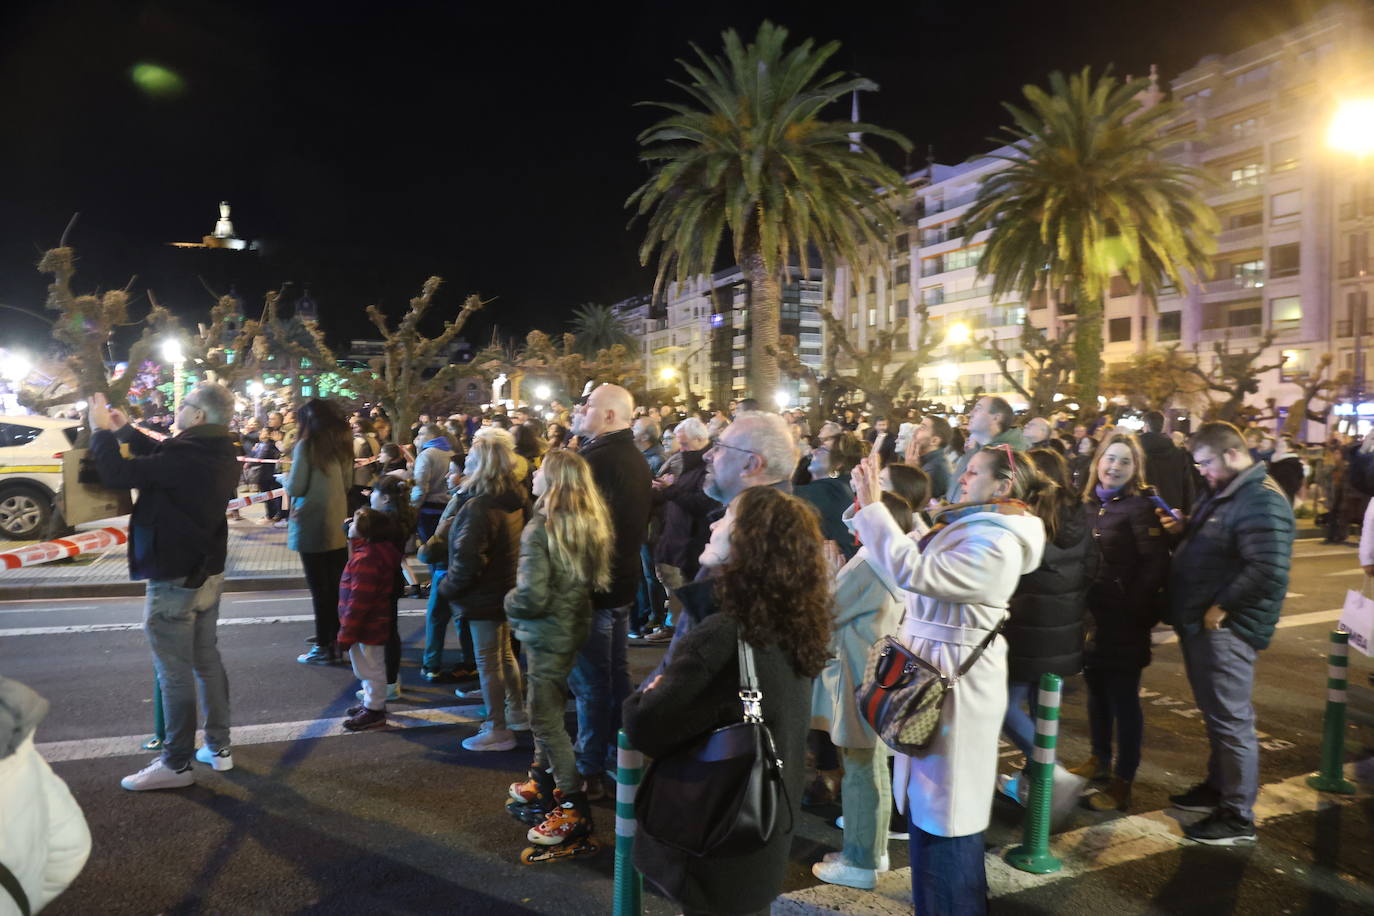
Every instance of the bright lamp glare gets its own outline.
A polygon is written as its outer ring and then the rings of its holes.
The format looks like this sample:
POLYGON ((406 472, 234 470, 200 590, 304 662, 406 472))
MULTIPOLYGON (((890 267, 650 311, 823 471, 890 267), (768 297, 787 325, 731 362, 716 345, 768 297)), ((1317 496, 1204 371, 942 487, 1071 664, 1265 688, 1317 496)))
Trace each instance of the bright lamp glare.
POLYGON ((791 398, 789 392, 782 390, 780 390, 775 393, 775 402, 779 408, 785 408, 790 404, 791 398))
POLYGON ((32 361, 25 354, 17 352, 8 352, 0 356, 0 377, 17 382, 22 381, 32 372, 32 361))
POLYGON ((184 355, 181 344, 178 340, 170 339, 162 343, 161 350, 163 357, 167 362, 176 364, 183 361, 184 355))
POLYGON ((547 401, 551 393, 551 389, 546 385, 540 385, 535 388, 534 392, 537 398, 541 401, 547 401))
POLYGON ((665 367, 660 370, 660 378, 664 381, 671 381, 676 377, 677 373, 673 367, 665 367))
POLYGON ((1339 104, 1328 129, 1327 142, 1332 149, 1342 152, 1362 156, 1374 153, 1374 99, 1347 99, 1339 104))
POLYGON ((971 332, 968 325, 961 322, 950 326, 947 335, 946 342, 951 345, 960 346, 967 344, 971 338, 971 332))
POLYGON ((958 380, 959 374, 959 367, 955 364, 951 363, 947 363, 941 365, 938 369, 938 378, 942 383, 951 384, 958 380))
POLYGON ((247 389, 249 395, 256 398, 261 396, 264 391, 264 386, 260 381, 255 380, 248 382, 247 389))

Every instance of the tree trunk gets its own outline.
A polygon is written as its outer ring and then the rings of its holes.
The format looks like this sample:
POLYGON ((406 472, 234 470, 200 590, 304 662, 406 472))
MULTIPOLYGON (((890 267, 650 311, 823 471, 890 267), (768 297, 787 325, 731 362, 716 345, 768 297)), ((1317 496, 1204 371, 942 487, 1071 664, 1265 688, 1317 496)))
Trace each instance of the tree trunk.
POLYGON ((1090 302, 1081 290, 1076 291, 1075 300, 1077 316, 1074 334, 1075 367, 1081 415, 1092 416, 1099 412, 1099 398, 1102 366, 1103 332, 1103 305, 1101 300, 1090 302))
POLYGON ((781 287, 777 274, 766 269, 762 255, 756 249, 746 250, 741 266, 749 283, 749 314, 750 340, 747 396, 757 399, 763 409, 770 410, 780 379, 776 353, 779 348, 781 287))

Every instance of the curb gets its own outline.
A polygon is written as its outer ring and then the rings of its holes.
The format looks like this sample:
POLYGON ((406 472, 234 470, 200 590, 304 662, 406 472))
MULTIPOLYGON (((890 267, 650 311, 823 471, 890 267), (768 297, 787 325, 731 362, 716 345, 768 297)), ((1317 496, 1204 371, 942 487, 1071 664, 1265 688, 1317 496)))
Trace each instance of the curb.
MULTIPOLYGON (((78 583, 49 585, 41 584, 22 586, 0 587, 0 601, 48 599, 115 597, 137 597, 145 594, 145 582, 140 580, 110 583, 86 584, 78 583)), ((225 580, 224 593, 295 589, 305 589, 307 585, 303 575, 286 575, 249 578, 230 578, 225 580)))

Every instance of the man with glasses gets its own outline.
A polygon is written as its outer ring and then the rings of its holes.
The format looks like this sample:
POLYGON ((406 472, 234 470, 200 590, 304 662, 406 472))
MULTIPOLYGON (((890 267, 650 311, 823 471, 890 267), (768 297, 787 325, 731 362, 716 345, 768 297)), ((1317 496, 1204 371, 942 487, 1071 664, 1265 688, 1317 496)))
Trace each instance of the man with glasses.
POLYGON ((223 386, 208 383, 197 386, 176 410, 175 437, 158 443, 134 429, 120 410, 109 408, 103 393, 90 394, 91 454, 102 483, 110 488, 139 490, 129 522, 128 557, 131 579, 147 579, 144 628, 152 649, 166 719, 166 740, 161 756, 142 770, 123 779, 120 785, 132 791, 191 786, 191 757, 220 771, 231 769, 228 684, 217 646, 216 632, 227 551, 226 503, 235 496, 239 475, 238 456, 227 423, 233 412, 233 395, 223 386), (205 746, 195 751, 197 683, 205 704, 205 746), (131 457, 121 455, 121 445, 127 446, 131 457))
POLYGON ((1180 539, 1172 558, 1169 587, 1170 622, 1178 633, 1190 684, 1203 715, 1210 746, 1206 778, 1188 791, 1169 797, 1174 808, 1205 813, 1209 816, 1182 829, 1187 838, 1209 845, 1253 845, 1256 841, 1253 808, 1258 791, 1259 759, 1252 694, 1257 654, 1269 646, 1286 595, 1295 530, 1294 516, 1286 496, 1261 463, 1254 461, 1239 430, 1227 422, 1204 423, 1189 443, 1198 469, 1209 488, 1188 516, 1155 510, 1167 532, 1180 539))

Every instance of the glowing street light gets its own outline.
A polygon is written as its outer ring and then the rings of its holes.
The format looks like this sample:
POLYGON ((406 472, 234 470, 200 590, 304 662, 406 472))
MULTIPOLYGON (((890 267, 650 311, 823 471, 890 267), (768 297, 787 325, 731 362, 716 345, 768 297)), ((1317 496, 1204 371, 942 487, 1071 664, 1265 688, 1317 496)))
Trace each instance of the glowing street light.
POLYGON ((6 351, 0 358, 0 376, 16 383, 21 382, 29 375, 33 368, 31 359, 24 353, 16 351, 6 351))
POLYGON ((1334 150, 1358 156, 1367 156, 1374 152, 1374 98, 1345 99, 1339 103, 1328 128, 1327 145, 1334 150))
POLYGON ((779 409, 784 409, 788 407, 791 400, 790 394, 784 390, 778 390, 775 394, 775 401, 779 409))
POLYGON ((664 382, 672 382, 677 376, 677 370, 673 367, 669 366, 661 369, 659 375, 664 382))
POLYGON ((953 384, 959 379, 959 368, 957 364, 951 363, 944 363, 939 366, 937 370, 937 378, 944 384, 953 384))
POLYGON ((967 324, 962 322, 958 322, 951 325, 948 330, 946 338, 946 343, 954 346, 963 346, 968 344, 971 339, 971 330, 967 324))
POLYGON ((534 389, 534 393, 537 399, 541 402, 546 402, 549 398, 551 394, 551 388, 547 385, 541 384, 534 389))
POLYGON ((174 338, 169 338, 162 341, 161 352, 164 360, 172 364, 173 374, 174 411, 179 412, 183 397, 184 377, 183 365, 185 357, 180 341, 174 338))

